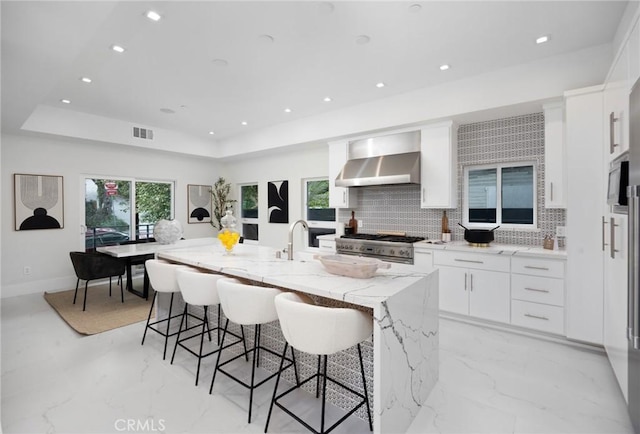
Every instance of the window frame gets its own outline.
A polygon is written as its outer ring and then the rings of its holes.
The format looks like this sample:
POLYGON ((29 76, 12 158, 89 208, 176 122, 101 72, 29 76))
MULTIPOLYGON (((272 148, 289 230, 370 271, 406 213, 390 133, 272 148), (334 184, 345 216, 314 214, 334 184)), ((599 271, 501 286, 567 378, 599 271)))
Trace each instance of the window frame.
MULTIPOLYGON (((333 221, 321 220, 310 220, 308 216, 308 182, 326 181, 330 181, 328 177, 314 177, 312 178, 303 178, 302 180, 303 186, 302 190, 303 196, 302 200, 303 212, 303 216, 308 225, 312 227, 319 228, 323 228, 336 229, 336 223, 335 219, 337 215, 337 211, 335 212, 333 221)), ((329 209, 333 208, 335 211, 334 207, 328 206, 329 209)))
POLYGON ((538 170, 536 161, 528 160, 523 161, 473 165, 464 166, 463 171, 463 223, 466 227, 476 229, 491 229, 499 225, 501 229, 524 230, 538 230, 538 221, 537 217, 538 211, 537 178, 538 170), (530 224, 522 224, 502 223, 502 169, 506 168, 521 167, 528 167, 529 165, 533 170, 532 195, 533 193, 533 222, 530 224), (496 187, 497 191, 496 198, 496 223, 475 223, 469 222, 469 171, 484 169, 496 169, 496 187))
POLYGON ((253 224, 257 225, 258 229, 258 239, 256 240, 244 239, 243 243, 250 244, 258 244, 260 237, 260 226, 259 222, 260 214, 260 205, 259 207, 260 199, 260 193, 259 182, 246 182, 237 184, 238 200, 237 199, 238 209, 236 214, 239 224, 239 228, 237 228, 242 236, 244 237, 244 224, 253 224), (242 198, 243 200, 242 191, 242 187, 246 186, 256 186, 258 197, 258 217, 252 218, 242 217, 242 198))

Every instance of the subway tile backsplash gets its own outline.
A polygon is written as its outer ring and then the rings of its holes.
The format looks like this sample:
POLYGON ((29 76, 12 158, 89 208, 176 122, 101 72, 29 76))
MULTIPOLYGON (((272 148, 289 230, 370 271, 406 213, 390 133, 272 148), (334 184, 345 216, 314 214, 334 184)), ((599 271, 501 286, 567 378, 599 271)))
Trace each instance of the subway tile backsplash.
MULTIPOLYGON (((495 233, 495 241, 501 243, 524 245, 541 245, 545 235, 554 234, 556 226, 565 224, 566 211, 562 209, 544 209, 544 116, 542 112, 518 116, 463 125, 458 130, 458 208, 446 210, 453 240, 462 240, 464 231, 456 223, 462 221, 463 168, 468 165, 508 162, 529 161, 535 162, 538 177, 537 182, 537 217, 539 231, 506 230, 498 229, 495 233)), ((373 233, 380 231, 406 231, 408 235, 423 236, 430 239, 440 238, 442 209, 420 209, 420 186, 412 184, 402 185, 359 187, 358 205, 355 211, 357 219, 363 222, 360 232, 373 233)), ((339 221, 348 222, 351 209, 339 209, 338 214, 339 221)))

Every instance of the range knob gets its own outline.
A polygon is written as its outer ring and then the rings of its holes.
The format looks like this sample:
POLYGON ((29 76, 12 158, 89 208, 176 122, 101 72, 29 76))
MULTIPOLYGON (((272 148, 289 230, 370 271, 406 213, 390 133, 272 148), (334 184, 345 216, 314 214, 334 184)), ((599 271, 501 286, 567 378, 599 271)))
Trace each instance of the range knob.
POLYGON ((400 250, 399 253, 402 256, 408 256, 409 254, 409 252, 404 250, 400 250))
POLYGON ((390 249, 389 253, 391 254, 389 255, 395 255, 395 251, 394 249, 390 249))

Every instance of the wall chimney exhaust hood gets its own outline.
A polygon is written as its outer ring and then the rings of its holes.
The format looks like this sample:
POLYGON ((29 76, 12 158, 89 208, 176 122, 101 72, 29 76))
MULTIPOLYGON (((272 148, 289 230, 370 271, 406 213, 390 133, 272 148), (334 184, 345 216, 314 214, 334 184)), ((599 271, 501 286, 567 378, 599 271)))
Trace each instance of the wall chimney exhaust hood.
POLYGON ((335 185, 339 187, 348 187, 399 184, 413 183, 420 184, 420 131, 413 131, 405 133, 394 134, 349 142, 348 152, 349 158, 342 170, 336 178, 335 185))

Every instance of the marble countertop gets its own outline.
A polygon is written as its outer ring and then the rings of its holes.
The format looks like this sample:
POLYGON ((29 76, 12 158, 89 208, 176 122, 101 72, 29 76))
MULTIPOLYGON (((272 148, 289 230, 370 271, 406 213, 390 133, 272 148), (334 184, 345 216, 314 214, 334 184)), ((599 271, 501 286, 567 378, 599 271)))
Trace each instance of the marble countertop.
MULTIPOLYGON (((414 249, 431 250, 445 250, 497 254, 545 258, 558 259, 566 259, 567 255, 566 250, 550 250, 544 249, 540 246, 532 246, 492 243, 487 247, 478 247, 469 245, 466 241, 453 241, 446 243, 442 243, 434 244, 435 240, 425 240, 414 244, 414 249)), ((335 241, 336 235, 334 234, 317 236, 319 239, 335 241)))
POLYGON ((523 257, 537 257, 564 260, 567 256, 566 250, 552 250, 544 249, 540 246, 532 246, 492 243, 487 247, 481 247, 473 246, 464 241, 452 241, 447 243, 435 244, 428 240, 414 243, 415 250, 443 250, 469 252, 480 253, 498 254, 523 257))
POLYGON ((317 259, 309 259, 309 255, 297 255, 298 259, 289 262, 284 254, 282 258, 276 258, 276 249, 262 246, 241 244, 236 245, 231 255, 226 255, 221 245, 213 240, 209 245, 170 249, 157 252, 159 258, 182 263, 233 276, 253 280, 280 287, 369 307, 377 306, 430 274, 430 272, 417 271, 412 265, 394 264, 388 269, 379 269, 373 278, 365 279, 349 278, 328 273, 317 259))

